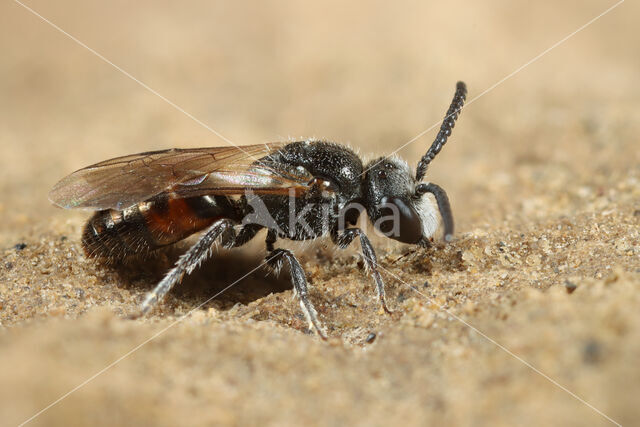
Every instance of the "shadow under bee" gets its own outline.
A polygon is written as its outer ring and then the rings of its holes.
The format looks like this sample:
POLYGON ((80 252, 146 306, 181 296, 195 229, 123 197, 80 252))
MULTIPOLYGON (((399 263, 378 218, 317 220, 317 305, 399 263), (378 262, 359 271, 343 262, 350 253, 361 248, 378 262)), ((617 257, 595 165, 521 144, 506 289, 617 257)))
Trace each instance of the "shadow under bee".
MULTIPOLYGON (((172 297, 188 305, 190 310, 202 305, 202 310, 212 307, 223 310, 231 309, 237 303, 245 305, 274 293, 277 293, 292 289, 291 281, 287 271, 282 271, 277 275, 265 265, 260 265, 264 263, 264 254, 259 251, 231 251, 223 249, 214 249, 211 257, 198 268, 184 278, 171 292, 168 299, 159 304, 171 306, 172 297)), ((173 267, 188 245, 180 244, 164 248, 144 257, 131 257, 118 264, 109 263, 104 266, 116 272, 122 288, 140 292, 141 297, 154 287, 157 282, 173 267)))

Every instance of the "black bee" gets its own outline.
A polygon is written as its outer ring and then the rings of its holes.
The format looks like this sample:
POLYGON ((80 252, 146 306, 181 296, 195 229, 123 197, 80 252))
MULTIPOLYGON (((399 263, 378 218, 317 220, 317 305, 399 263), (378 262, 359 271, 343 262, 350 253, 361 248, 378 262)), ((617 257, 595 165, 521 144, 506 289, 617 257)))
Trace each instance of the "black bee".
POLYGON ((438 210, 442 219, 446 241, 450 241, 453 233, 453 220, 446 192, 436 184, 421 182, 429 164, 439 152, 449 137, 466 98, 466 85, 458 81, 453 100, 435 140, 418 164, 415 177, 407 163, 396 157, 382 157, 365 164, 351 149, 339 144, 318 140, 275 143, 250 146, 163 150, 131 155, 108 160, 79 170, 59 181, 49 194, 50 201, 64 208, 84 208, 96 211, 84 228, 82 244, 87 256, 116 260, 150 251, 177 242, 198 231, 205 230, 201 237, 180 259, 142 303, 139 315, 145 314, 187 274, 191 273, 210 253, 215 242, 230 248, 242 246, 266 228, 267 263, 278 269, 286 262, 304 314, 321 337, 327 337, 308 295, 305 273, 292 251, 275 247, 276 239, 307 240, 327 235, 342 249, 359 237, 365 264, 375 281, 379 300, 384 310, 390 312, 385 301, 385 291, 373 247, 364 232, 355 226, 362 211, 366 211, 369 219, 380 233, 403 243, 428 246, 439 224, 438 210), (426 193, 434 194, 438 208, 426 197, 426 193))

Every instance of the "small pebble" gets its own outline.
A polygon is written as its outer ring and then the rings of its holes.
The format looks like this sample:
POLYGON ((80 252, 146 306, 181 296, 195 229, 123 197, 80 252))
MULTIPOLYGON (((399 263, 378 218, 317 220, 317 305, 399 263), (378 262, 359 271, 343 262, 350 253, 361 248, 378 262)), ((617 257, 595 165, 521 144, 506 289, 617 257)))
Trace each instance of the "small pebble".
POLYGON ((577 285, 574 283, 568 280, 566 280, 565 283, 565 287, 568 294, 570 294, 574 292, 577 288, 577 285))
POLYGON ((366 336, 365 342, 369 344, 374 342, 377 336, 376 333, 371 332, 367 337, 366 336))
POLYGON ((596 340, 591 340, 585 344, 583 348, 583 360, 585 363, 592 364, 599 363, 602 359, 602 350, 601 346, 596 340))

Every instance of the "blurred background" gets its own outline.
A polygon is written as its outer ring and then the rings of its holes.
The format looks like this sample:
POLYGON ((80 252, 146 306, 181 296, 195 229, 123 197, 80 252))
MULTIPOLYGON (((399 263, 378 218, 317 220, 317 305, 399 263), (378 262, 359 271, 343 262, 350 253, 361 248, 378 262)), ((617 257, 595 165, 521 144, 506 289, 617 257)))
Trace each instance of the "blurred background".
MULTIPOLYGON (((152 336, 150 344, 35 421, 43 425, 193 424, 282 425, 318 424, 499 425, 608 425, 608 420, 494 345, 497 341, 622 424, 637 422, 640 379, 639 251, 640 191, 640 68, 639 2, 627 1, 545 54, 538 56, 617 3, 611 0, 523 1, 229 1, 24 1, 39 17, 13 0, 0 2, 0 282, 0 421, 18 424, 152 336), (201 309, 199 305, 259 264, 262 256, 241 251, 203 266, 149 316, 136 322, 124 320, 187 244, 146 264, 132 263, 123 274, 84 259, 78 240, 87 213, 54 208, 46 195, 57 181, 74 170, 108 158, 147 150, 227 145, 212 129, 237 144, 253 144, 292 138, 318 137, 348 144, 366 157, 389 154, 442 120, 459 79, 468 84, 468 102, 448 143, 430 167, 427 178, 449 192, 457 228, 455 241, 425 251, 376 243, 387 286, 394 317, 381 314, 370 279, 361 272, 355 254, 336 257, 315 253, 304 265, 311 284, 311 296, 332 336, 331 346, 310 334, 284 277, 277 285, 261 271, 201 309), (466 320, 496 342, 486 340, 449 314, 466 320), (173 320, 195 308, 194 314, 173 328, 173 320), (85 48, 42 19, 75 37, 85 48)), ((437 134, 437 125, 397 153, 414 166, 437 134)))
MULTIPOLYGON (((313 136, 348 144, 364 154, 381 155, 391 152, 440 120, 448 106, 457 80, 467 81, 469 101, 611 6, 613 1, 515 2, 328 1, 324 2, 267 1, 243 2, 213 1, 163 2, 31 1, 26 5, 237 145, 313 136)), ((471 229, 489 219, 532 220, 541 207, 536 198, 557 193, 558 203, 544 208, 561 210, 567 182, 590 184, 596 174, 620 173, 640 163, 637 147, 639 115, 637 4, 628 1, 473 102, 464 111, 452 139, 431 167, 427 178, 448 189, 460 230, 471 229), (536 185, 542 173, 546 185, 536 185)), ((0 235, 3 243, 19 239, 29 227, 72 219, 78 225, 87 214, 64 212, 49 205, 46 194, 57 180, 79 168, 115 156, 155 149, 226 145, 225 141, 13 1, 0 4, 0 215, 0 235)), ((435 137, 436 127, 398 153, 414 165, 435 137)))

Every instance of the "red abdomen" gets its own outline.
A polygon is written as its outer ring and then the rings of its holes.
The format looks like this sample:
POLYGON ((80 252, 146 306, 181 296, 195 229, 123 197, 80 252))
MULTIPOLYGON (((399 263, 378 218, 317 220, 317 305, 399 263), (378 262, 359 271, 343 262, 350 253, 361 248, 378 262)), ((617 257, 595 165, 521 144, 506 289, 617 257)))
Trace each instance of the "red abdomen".
POLYGON ((87 257, 121 259, 131 255, 144 254, 156 249, 179 241, 207 227, 219 218, 234 217, 234 210, 230 200, 224 197, 212 197, 206 196, 190 198, 170 198, 165 196, 155 198, 145 202, 139 203, 122 211, 110 210, 96 212, 85 225, 82 238, 82 244, 87 257))

